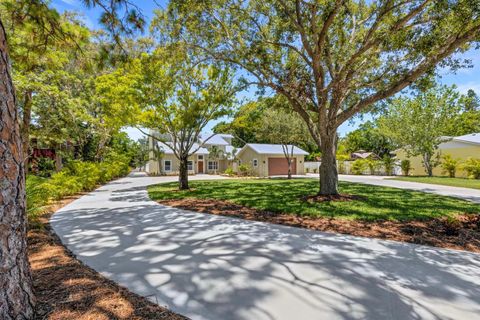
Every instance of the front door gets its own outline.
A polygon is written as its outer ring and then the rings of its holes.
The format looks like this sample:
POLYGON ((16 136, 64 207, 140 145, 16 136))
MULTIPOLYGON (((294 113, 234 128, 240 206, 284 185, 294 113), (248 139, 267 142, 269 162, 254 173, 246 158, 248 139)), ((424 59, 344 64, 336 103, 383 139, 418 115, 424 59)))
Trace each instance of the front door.
POLYGON ((203 162, 204 161, 198 161, 198 173, 204 173, 203 162))

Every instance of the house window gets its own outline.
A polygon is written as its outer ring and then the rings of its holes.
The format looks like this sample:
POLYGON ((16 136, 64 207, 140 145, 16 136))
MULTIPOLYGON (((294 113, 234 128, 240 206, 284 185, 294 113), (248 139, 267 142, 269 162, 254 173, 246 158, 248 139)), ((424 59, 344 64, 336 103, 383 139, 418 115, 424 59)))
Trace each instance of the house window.
POLYGON ((253 167, 257 167, 258 165, 258 160, 257 159, 253 159, 253 167))
POLYGON ((172 169, 172 165, 171 160, 164 160, 164 171, 166 172, 170 172, 172 169))
POLYGON ((187 170, 189 171, 193 171, 193 160, 192 162, 191 160, 187 162, 187 170))
POLYGON ((218 170, 218 162, 216 161, 208 161, 208 170, 218 170))
POLYGON ((203 160, 204 158, 204 156, 202 155, 198 155, 198 160, 203 160))

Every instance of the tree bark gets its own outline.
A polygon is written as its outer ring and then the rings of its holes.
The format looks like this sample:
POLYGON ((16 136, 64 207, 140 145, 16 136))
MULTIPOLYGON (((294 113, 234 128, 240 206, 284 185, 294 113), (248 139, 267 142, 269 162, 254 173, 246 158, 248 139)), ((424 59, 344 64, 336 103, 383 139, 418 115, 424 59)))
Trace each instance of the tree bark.
POLYGON ((336 133, 330 135, 322 135, 320 148, 322 153, 320 169, 320 195, 338 195, 338 174, 336 160, 336 139, 337 141, 336 133))
POLYGON ((24 159, 19 122, 14 89, 11 76, 5 30, 0 19, 0 185, 1 189, 0 202, 0 319, 29 319, 33 317, 34 311, 34 298, 32 290, 32 282, 29 263, 27 257, 26 228, 24 159))
POLYGON ((291 179, 292 178, 291 171, 291 166, 292 160, 291 158, 287 158, 288 166, 288 170, 287 179, 291 179))
POLYGON ((428 176, 431 177, 433 176, 433 169, 431 163, 431 156, 429 153, 425 153, 423 158, 425 170, 428 176))
POLYGON ((188 157, 183 156, 178 160, 180 160, 179 175, 179 189, 182 190, 187 190, 189 189, 188 180, 188 157))
POLYGON ((32 91, 28 90, 25 94, 23 107, 21 131, 22 147, 24 158, 25 169, 27 173, 29 169, 29 159, 30 133, 31 116, 32 108, 32 91))

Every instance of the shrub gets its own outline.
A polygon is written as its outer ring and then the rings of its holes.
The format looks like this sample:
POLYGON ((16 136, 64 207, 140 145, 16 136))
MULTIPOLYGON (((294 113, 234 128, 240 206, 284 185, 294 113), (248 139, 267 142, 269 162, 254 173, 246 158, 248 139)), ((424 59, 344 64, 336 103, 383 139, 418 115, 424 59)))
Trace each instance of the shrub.
POLYGON ((469 178, 480 179, 480 159, 476 159, 469 157, 465 162, 462 167, 464 171, 466 171, 469 178))
POLYGON ((402 160, 400 164, 402 172, 404 176, 408 176, 411 169, 411 164, 410 160, 406 159, 404 160, 402 160))
POLYGON ((460 162, 460 159, 454 159, 451 155, 447 154, 442 157, 442 161, 441 165, 442 169, 442 173, 448 173, 448 174, 450 178, 454 178, 458 167, 460 162))
POLYGON ((339 154, 341 155, 337 155, 336 157, 338 164, 338 172, 341 174, 345 174, 346 172, 345 161, 349 160, 350 157, 347 155, 339 154))
POLYGON ((224 173, 227 175, 231 176, 235 174, 235 173, 232 167, 228 167, 225 171, 224 173))
POLYGON ((383 165, 385 169, 385 174, 389 176, 390 175, 392 175, 394 165, 395 161, 392 157, 390 157, 387 155, 385 155, 382 160, 383 165))
POLYGON ((243 164, 241 165, 240 165, 238 169, 239 169, 239 170, 243 176, 247 176, 250 170, 250 167, 248 165, 244 164, 243 164))
POLYGON ((360 175, 364 173, 368 166, 367 161, 364 159, 358 159, 352 162, 352 173, 356 175, 360 175))
POLYGON ((376 174, 376 170, 380 167, 380 165, 379 161, 372 159, 367 159, 365 160, 367 167, 368 165, 369 170, 371 175, 375 175, 376 174))
POLYGON ((104 162, 98 163, 92 162, 70 161, 62 171, 52 174, 50 178, 42 178, 37 176, 29 175, 26 182, 27 206, 27 212, 29 221, 35 223, 39 214, 43 213, 45 207, 53 200, 59 200, 67 196, 73 195, 83 191, 92 191, 97 185, 105 183, 115 178, 128 174, 129 170, 129 160, 128 156, 115 154, 111 154, 106 157, 104 162))

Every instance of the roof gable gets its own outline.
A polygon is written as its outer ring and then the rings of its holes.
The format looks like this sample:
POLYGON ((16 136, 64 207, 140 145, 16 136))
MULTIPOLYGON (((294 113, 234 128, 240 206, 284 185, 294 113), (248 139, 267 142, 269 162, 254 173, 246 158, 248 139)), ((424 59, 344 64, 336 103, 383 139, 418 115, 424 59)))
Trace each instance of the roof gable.
MULTIPOLYGON (((283 148, 281 144, 263 144, 247 143, 238 154, 240 154, 245 148, 249 148, 259 154, 267 154, 284 155, 284 153, 283 148)), ((300 148, 296 146, 293 146, 293 155, 308 155, 309 153, 300 148)), ((288 151, 291 152, 291 149, 292 145, 288 145, 288 151)))

